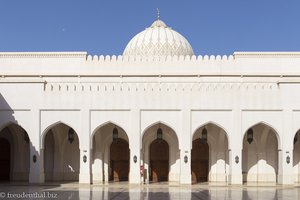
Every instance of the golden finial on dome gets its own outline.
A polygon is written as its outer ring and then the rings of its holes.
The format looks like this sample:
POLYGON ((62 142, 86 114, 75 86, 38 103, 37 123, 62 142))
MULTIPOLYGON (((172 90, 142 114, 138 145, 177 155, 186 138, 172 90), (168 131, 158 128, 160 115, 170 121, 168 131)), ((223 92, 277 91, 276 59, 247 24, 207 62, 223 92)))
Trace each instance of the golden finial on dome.
POLYGON ((157 20, 160 20, 160 11, 158 7, 157 10, 157 20))

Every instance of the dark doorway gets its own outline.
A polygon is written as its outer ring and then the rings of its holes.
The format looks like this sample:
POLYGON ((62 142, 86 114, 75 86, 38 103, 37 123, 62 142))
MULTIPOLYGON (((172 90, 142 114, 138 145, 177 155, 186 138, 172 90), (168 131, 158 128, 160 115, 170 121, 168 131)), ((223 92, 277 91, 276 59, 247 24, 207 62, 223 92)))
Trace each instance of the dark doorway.
POLYGON ((123 139, 119 138, 112 142, 112 143, 110 147, 110 163, 111 169, 110 180, 115 182, 122 181, 128 181, 129 169, 129 145, 127 141, 123 139))
POLYGON ((3 138, 0 138, 0 181, 9 181, 10 179, 10 145, 9 141, 3 138))
POLYGON ((169 167, 169 146, 168 144, 165 140, 161 139, 156 139, 151 143, 150 148, 150 181, 155 182, 157 182, 168 181, 169 167))
POLYGON ((205 182, 209 181, 208 180, 209 157, 209 148, 208 143, 200 139, 195 139, 197 140, 194 140, 192 145, 191 160, 192 181, 192 183, 205 182))

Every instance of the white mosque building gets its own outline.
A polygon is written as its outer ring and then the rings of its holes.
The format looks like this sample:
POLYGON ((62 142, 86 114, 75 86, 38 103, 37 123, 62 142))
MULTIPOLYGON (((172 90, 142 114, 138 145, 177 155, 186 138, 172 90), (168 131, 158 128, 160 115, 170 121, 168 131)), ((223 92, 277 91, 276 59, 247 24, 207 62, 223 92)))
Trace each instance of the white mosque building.
POLYGON ((102 184, 124 181, 134 184, 160 182, 190 184, 202 182, 232 184, 266 183, 290 185, 300 182, 300 138, 296 137, 300 129, 300 52, 236 52, 229 56, 196 56, 189 42, 180 34, 169 27, 158 18, 152 25, 132 38, 121 56, 105 56, 89 55, 85 52, 0 52, 0 181, 26 181, 30 183, 73 181, 81 183, 102 184))

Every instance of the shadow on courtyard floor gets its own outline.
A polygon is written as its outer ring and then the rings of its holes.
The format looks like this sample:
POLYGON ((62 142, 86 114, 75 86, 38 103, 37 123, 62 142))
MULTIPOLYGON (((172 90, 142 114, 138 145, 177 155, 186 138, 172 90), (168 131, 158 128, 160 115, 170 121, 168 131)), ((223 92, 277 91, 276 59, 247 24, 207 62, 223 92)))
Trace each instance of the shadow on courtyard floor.
POLYGON ((0 184, 0 199, 13 199, 12 196, 16 199, 72 199, 76 200, 97 199, 103 200, 110 199, 125 199, 138 200, 142 199, 147 200, 176 200, 180 199, 189 200, 194 200, 201 199, 205 200, 216 199, 224 199, 228 200, 233 199, 267 199, 299 199, 300 195, 300 188, 292 186, 288 187, 277 186, 273 187, 270 186, 266 187, 262 186, 258 187, 251 186, 207 186, 199 185, 187 186, 160 184, 139 185, 121 184, 116 183, 103 185, 96 185, 72 183, 64 183, 48 184, 42 185, 34 185, 10 184, 6 185, 0 184), (35 197, 31 195, 36 195, 35 197))

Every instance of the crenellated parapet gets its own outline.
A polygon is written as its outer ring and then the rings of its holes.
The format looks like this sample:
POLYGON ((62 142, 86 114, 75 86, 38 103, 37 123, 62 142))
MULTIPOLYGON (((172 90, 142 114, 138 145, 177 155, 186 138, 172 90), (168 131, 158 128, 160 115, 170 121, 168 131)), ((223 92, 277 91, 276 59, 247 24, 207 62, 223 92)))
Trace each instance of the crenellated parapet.
POLYGON ((0 52, 0 62, 1 60, 14 59, 73 59, 77 58, 82 59, 86 58, 87 52, 0 52))
MULTIPOLYGON (((87 52, 0 52, 0 77, 28 77, 116 77, 120 76, 143 77, 155 77, 162 76, 171 77, 169 76, 184 77, 206 76, 213 77, 259 77, 300 77, 300 52, 237 52, 232 55, 222 55, 177 56, 155 56, 143 57, 139 56, 93 55, 88 55, 87 52)), ((299 81, 298 79, 292 81, 299 81)))
POLYGON ((179 56, 173 55, 175 56, 151 56, 147 57, 135 56, 126 56, 118 55, 120 56, 112 55, 113 56, 108 55, 104 56, 104 55, 97 56, 99 55, 87 55, 87 62, 107 62, 105 63, 112 62, 163 62, 180 62, 184 61, 189 62, 205 62, 212 61, 210 62, 221 61, 231 61, 235 60, 233 55, 226 56, 228 55, 222 55, 224 56, 219 55, 215 56, 216 55, 206 55, 202 56, 202 55, 197 56, 193 55, 192 56, 188 55, 184 56, 183 55, 179 56))
POLYGON ((0 62, 8 59, 12 61, 16 59, 36 59, 37 61, 40 59, 57 59, 61 60, 80 59, 87 62, 100 62, 111 63, 118 62, 116 63, 125 62, 183 62, 181 61, 190 62, 212 62, 221 61, 228 62, 241 59, 249 59, 249 58, 258 60, 261 59, 296 59, 294 58, 300 59, 300 52, 236 52, 231 55, 193 55, 179 56, 175 55, 171 56, 151 56, 145 57, 141 56, 103 55, 90 55, 86 52, 0 52, 0 62))

